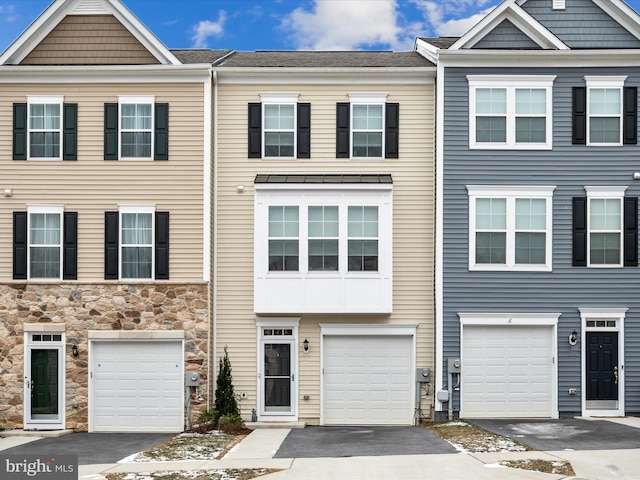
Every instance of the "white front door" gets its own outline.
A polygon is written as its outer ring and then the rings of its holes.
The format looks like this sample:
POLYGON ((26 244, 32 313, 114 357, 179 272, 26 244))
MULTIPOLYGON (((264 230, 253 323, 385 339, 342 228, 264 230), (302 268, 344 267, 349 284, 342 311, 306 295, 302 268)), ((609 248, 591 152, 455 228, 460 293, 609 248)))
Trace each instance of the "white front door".
POLYGON ((25 332, 24 401, 24 430, 56 430, 64 428, 64 414, 65 410, 64 395, 64 333, 41 333, 25 332))

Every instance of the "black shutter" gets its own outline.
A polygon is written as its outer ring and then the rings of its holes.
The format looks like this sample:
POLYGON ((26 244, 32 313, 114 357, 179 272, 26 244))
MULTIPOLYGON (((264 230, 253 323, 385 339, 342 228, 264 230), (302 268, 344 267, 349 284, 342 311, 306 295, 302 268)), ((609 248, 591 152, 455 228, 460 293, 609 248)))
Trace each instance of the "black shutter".
POLYGON ((638 266, 638 197, 624 197, 624 266, 638 266))
POLYGON ((104 160, 118 160, 119 156, 119 152, 118 125, 119 121, 118 116, 118 103, 105 103, 104 108, 104 160))
POLYGON ((587 266, 587 197, 575 197, 572 199, 573 209, 573 266, 587 266))
POLYGON ((261 103, 248 103, 248 158, 262 158, 262 148, 261 144, 262 136, 262 108, 261 103))
POLYGON ((297 158, 310 158, 310 117, 311 103, 297 103, 297 158))
POLYGON ((337 103, 336 116, 336 158, 350 158, 350 103, 341 102, 337 103))
POLYGON ((13 280, 27 280, 27 212, 13 212, 13 280))
POLYGON ((169 280, 169 212, 156 212, 155 217, 155 280, 169 280))
POLYGON ((168 136, 169 136, 169 103, 155 103, 155 118, 154 139, 155 145, 154 152, 154 160, 168 160, 169 158, 168 150, 169 142, 168 136))
POLYGON ((386 103, 385 108, 385 158, 395 159, 399 158, 399 103, 386 103))
POLYGON ((105 271, 104 274, 105 280, 117 280, 119 276, 119 212, 105 212, 105 240, 104 267, 105 271))
POLYGON ((637 87, 624 87, 624 102, 623 137, 623 143, 626 145, 633 145, 637 144, 637 87))
POLYGON ((27 103, 13 103, 13 160, 27 160, 27 103))
POLYGON ((77 160, 77 117, 78 105, 74 103, 65 103, 63 106, 63 160, 77 160))
POLYGON ((77 212, 64 212, 63 250, 63 280, 77 280, 77 236, 78 214, 77 212))
POLYGON ((586 87, 573 87, 572 92, 573 99, 572 103, 573 113, 572 143, 582 145, 586 145, 586 104, 587 100, 586 95, 586 87))

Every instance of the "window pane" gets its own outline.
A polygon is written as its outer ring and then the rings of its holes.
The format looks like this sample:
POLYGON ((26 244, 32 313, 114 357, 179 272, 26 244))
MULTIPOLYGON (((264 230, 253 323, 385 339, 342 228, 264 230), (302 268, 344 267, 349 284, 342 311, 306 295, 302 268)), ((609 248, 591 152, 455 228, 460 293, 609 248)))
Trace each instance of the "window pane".
POLYGON ((590 228, 592 231, 597 230, 620 230, 622 223, 622 208, 620 199, 591 199, 589 203, 590 228))
POLYGON ((476 264, 506 264, 506 233, 477 232, 476 235, 476 264))
POLYGON ((516 89, 516 115, 546 115, 546 90, 542 89, 516 89))
POLYGON ((151 104, 121 104, 121 128, 125 130, 150 130, 152 126, 151 104))
POLYGON ((30 156, 34 158, 56 158, 60 157, 60 132, 31 132, 29 136, 30 140, 30 156))
POLYGON ((60 278, 60 247, 30 247, 30 278, 60 278))
POLYGON ((153 242, 152 237, 153 233, 152 228, 152 223, 153 215, 149 213, 126 213, 121 215, 122 221, 122 245, 152 245, 153 242))
POLYGON ((378 237, 378 206, 348 206, 348 237, 378 237))
POLYGON ((298 240, 269 240, 269 271, 298 271, 298 240))
POLYGON ((359 132, 353 132, 353 157, 382 157, 382 132, 371 132, 367 133, 359 132))
POLYGON ((151 263, 152 253, 152 247, 122 247, 122 278, 151 278, 152 262, 151 263))
POLYGON ((620 234, 616 233, 590 233, 590 264, 597 264, 608 265, 606 264, 616 265, 620 264, 620 234))
POLYGON ((309 206, 308 235, 311 237, 338 237, 339 233, 338 214, 338 207, 334 206, 309 206))
POLYGON ((502 198, 478 198, 476 201, 476 229, 483 230, 502 230, 506 229, 506 199, 502 198))
POLYGON ((608 118, 590 117, 590 143, 620 143, 620 118, 608 118))
POLYGON ((521 117, 516 119, 516 143, 546 143, 546 118, 531 118, 521 117))
POLYGON ((545 264, 545 252, 546 234, 542 233, 523 233, 517 232, 515 240, 515 264, 545 264))
POLYGON ((610 89, 600 88, 591 88, 589 91, 589 111, 590 115, 621 115, 621 89, 617 88, 610 89))
POLYGON ((151 158, 151 132, 122 132, 122 156, 129 158, 151 158))
POLYGON ((502 143, 506 142, 506 117, 476 117, 476 141, 483 143, 502 143))
POLYGON ((382 105, 353 105, 353 122, 352 126, 354 130, 382 130, 383 126, 382 105))
POLYGON ((348 240, 348 271, 378 271, 378 244, 377 240, 348 240))
POLYGON ((30 216, 30 245, 61 245, 60 215, 56 213, 32 213, 30 216))
POLYGON ((506 114, 506 89, 502 88, 478 88, 476 91, 476 115, 489 114, 506 114))
POLYGON ((338 271, 338 240, 309 240, 309 271, 338 271))
POLYGON ((295 128, 294 105, 291 104, 281 105, 266 104, 264 112, 264 128, 268 130, 294 130, 295 128))
POLYGON ((516 199, 516 229, 521 230, 546 230, 546 199, 516 199))
POLYGON ((290 132, 265 132, 265 156, 270 157, 294 157, 294 133, 290 132))

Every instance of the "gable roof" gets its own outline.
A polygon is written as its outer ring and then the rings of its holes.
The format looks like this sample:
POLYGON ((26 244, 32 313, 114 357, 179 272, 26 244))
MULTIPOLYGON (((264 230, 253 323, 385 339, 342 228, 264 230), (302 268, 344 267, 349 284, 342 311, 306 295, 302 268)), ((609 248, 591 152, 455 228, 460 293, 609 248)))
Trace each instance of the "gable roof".
POLYGON ((18 65, 26 57, 69 15, 111 15, 125 27, 135 39, 139 41, 160 64, 173 65, 180 65, 181 63, 171 51, 139 20, 124 6, 120 0, 54 0, 52 4, 0 55, 0 65, 18 65))

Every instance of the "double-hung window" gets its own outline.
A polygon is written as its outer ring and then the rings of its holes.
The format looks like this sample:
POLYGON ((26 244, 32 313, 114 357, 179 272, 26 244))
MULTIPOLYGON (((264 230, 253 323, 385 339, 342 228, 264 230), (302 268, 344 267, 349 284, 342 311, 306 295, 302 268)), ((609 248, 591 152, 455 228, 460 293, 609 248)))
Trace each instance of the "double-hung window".
POLYGON ((378 103, 355 103, 351 101, 352 115, 352 157, 357 158, 383 158, 383 145, 384 118, 383 113, 384 102, 378 103))
POLYGON ((120 213, 121 237, 120 247, 121 263, 121 279, 148 279, 152 278, 153 266, 153 253, 154 223, 153 221, 154 211, 150 209, 121 209, 120 213))
POLYGON ((309 271, 338 271, 339 267, 339 206, 309 206, 308 213, 308 263, 309 271))
POLYGON ((532 187, 468 186, 470 219, 469 242, 469 269, 474 270, 512 270, 549 271, 552 265, 551 247, 552 243, 552 195, 555 187, 532 187))
POLYGON ((309 103, 299 103, 297 93, 261 93, 261 103, 249 103, 248 114, 248 158, 281 159, 310 158, 310 115, 311 107, 309 103))
POLYGON ((28 112, 29 140, 28 144, 29 152, 29 158, 34 159, 61 159, 62 149, 62 113, 63 101, 62 97, 30 97, 28 100, 28 112))
POLYGON ((587 121, 588 145, 622 145, 623 94, 623 87, 626 77, 592 77, 585 77, 587 89, 587 121))
POLYGON ((379 221, 378 206, 348 206, 348 271, 378 271, 378 247, 379 221))
POLYGON ((470 148, 481 149, 552 149, 552 87, 555 76, 509 76, 468 76, 469 92, 470 130, 469 128, 470 148))
POLYGON ((29 279, 61 279, 62 274, 63 232, 63 207, 34 207, 28 208, 28 251, 29 279))
POLYGON ((286 206, 279 206, 269 206, 268 242, 269 258, 269 271, 299 271, 299 207, 290 205, 286 206))

